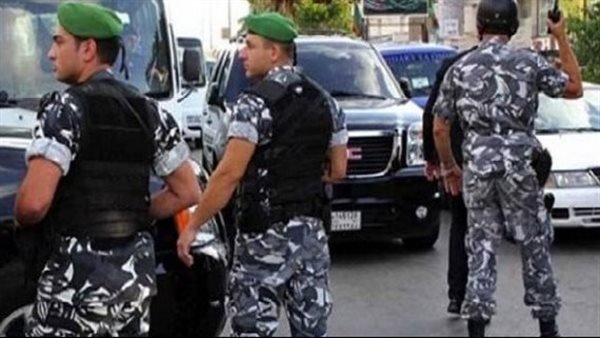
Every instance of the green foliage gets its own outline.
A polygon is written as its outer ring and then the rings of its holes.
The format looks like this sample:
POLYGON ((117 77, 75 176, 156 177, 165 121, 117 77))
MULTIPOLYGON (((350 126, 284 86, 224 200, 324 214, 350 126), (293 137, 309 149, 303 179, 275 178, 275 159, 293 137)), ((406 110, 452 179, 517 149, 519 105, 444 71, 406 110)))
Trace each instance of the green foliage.
POLYGON ((303 33, 308 33, 322 31, 331 31, 348 34, 351 32, 353 22, 352 9, 353 2, 349 0, 332 0, 327 2, 311 0, 300 0, 294 4, 295 16, 295 20, 303 33))
POLYGON ((270 11, 277 10, 276 1, 270 0, 247 0, 249 1, 252 12, 258 13, 266 11, 270 11))
POLYGON ((582 0, 564 0, 560 2, 560 8, 567 18, 571 19, 578 18, 582 18, 584 10, 583 12, 584 1, 582 0))
POLYGON ((299 28, 301 33, 308 34, 322 32, 336 32, 346 34, 352 33, 353 15, 352 11, 354 2, 353 0, 289 0, 285 1, 277 0, 249 0, 252 11, 256 13, 264 11, 279 11, 288 16, 292 16, 299 28))
POLYGON ((579 18, 569 20, 569 31, 573 41, 573 48, 583 69, 582 73, 584 80, 596 83, 600 83, 600 1, 590 6, 587 19, 579 18))

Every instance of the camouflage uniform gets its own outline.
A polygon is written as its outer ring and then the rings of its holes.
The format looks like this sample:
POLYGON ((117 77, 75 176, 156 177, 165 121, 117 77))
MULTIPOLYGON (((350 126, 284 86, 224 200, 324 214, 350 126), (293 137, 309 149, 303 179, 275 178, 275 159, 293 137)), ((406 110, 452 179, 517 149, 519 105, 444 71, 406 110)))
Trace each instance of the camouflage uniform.
MULTIPOLYGON (((327 237, 322 220, 309 217, 298 217, 290 220, 287 224, 283 223, 272 224, 266 233, 258 234, 239 233, 237 238, 229 291, 232 332, 233 336, 271 336, 277 331, 280 306, 284 304, 289 321, 292 336, 323 336, 327 334, 327 322, 332 306, 332 302, 328 279, 330 260, 327 237)), ((234 113, 228 136, 232 138, 241 138, 260 145, 268 144, 272 137, 272 117, 263 99, 251 94, 242 94, 234 107, 234 113)), ((348 136, 345 124, 345 116, 334 100, 330 98, 330 105, 334 124, 330 147, 347 144, 348 136)), ((266 78, 285 84, 300 80, 295 70, 289 66, 274 68, 266 78)))
POLYGON ((524 304, 533 307, 532 313, 535 318, 553 319, 559 311, 560 301, 553 273, 549 251, 553 237, 553 231, 548 214, 543 204, 542 192, 531 165, 532 151, 541 146, 534 135, 534 122, 537 112, 539 91, 553 97, 561 96, 568 80, 566 75, 550 66, 542 57, 528 50, 516 50, 494 37, 457 62, 446 75, 434 112, 438 116, 450 120, 459 117, 465 134, 465 140, 463 144, 464 166, 463 186, 465 202, 468 209, 468 229, 466 244, 469 260, 469 274, 466 297, 462 309, 463 317, 473 319, 488 319, 495 313, 496 303, 493 296, 496 286, 496 252, 503 234, 513 238, 519 243, 521 250, 525 291, 524 304))
MULTIPOLYGON (((149 330, 149 310, 150 300, 156 293, 155 261, 153 239, 149 233, 141 232, 129 239, 96 239, 62 236, 39 278, 37 296, 26 330, 28 336, 49 336, 146 335, 149 330)), ((33 134, 34 138, 26 154, 27 159, 42 157, 58 165, 62 170, 63 177, 67 175, 71 164, 78 154, 81 135, 81 105, 78 100, 67 92, 61 93, 56 92, 43 97, 37 122, 33 134)), ((180 166, 189 156, 189 150, 183 141, 175 120, 167 112, 160 112, 156 102, 151 102, 156 108, 157 127, 154 133, 157 148, 154 158, 154 172, 161 177, 167 176, 180 166)), ((94 80, 113 76, 108 71, 94 74, 94 80)))

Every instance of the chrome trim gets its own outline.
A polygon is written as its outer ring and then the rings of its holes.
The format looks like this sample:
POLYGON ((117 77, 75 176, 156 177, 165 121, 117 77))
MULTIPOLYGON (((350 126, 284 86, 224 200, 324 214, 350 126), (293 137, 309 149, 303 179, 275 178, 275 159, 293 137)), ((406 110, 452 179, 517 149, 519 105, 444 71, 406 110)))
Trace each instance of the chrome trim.
POLYGON ((397 132, 393 131, 349 131, 348 133, 349 137, 361 138, 370 137, 388 136, 392 136, 397 135, 397 132))
POLYGON ((358 175, 347 175, 347 179, 354 179, 377 178, 384 177, 391 170, 393 163, 394 159, 398 157, 399 147, 399 137, 397 132, 375 131, 350 131, 349 134, 349 139, 356 138, 379 137, 390 137, 393 139, 392 150, 390 158, 386 167, 383 171, 376 173, 372 174, 358 175))

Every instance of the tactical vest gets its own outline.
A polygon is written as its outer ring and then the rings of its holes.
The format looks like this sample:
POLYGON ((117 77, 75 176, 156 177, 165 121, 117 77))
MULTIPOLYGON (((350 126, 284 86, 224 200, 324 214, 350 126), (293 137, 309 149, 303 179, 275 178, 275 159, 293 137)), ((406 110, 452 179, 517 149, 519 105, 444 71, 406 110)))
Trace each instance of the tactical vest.
POLYGON ((155 146, 153 132, 157 123, 155 108, 134 88, 113 79, 91 80, 81 85, 72 87, 67 91, 82 103, 80 115, 81 127, 81 141, 79 150, 68 174, 60 182, 50 216, 60 234, 82 237, 101 238, 119 238, 131 236, 137 232, 149 227, 150 222, 149 215, 150 196, 149 191, 149 178, 155 146))
POLYGON ((324 92, 312 80, 302 77, 301 81, 285 86, 275 81, 265 80, 245 91, 262 98, 271 112, 272 122, 272 135, 271 142, 258 145, 249 165, 238 192, 237 208, 237 224, 242 232, 258 233, 266 231, 272 224, 287 221, 296 216, 309 216, 321 218, 324 201, 324 186, 322 182, 333 125, 331 112, 324 92))

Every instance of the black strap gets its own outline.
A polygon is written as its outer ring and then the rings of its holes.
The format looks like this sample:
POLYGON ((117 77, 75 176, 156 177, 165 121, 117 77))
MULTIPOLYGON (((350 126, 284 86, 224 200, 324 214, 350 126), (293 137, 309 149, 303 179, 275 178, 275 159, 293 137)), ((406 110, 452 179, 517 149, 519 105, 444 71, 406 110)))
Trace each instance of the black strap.
POLYGON ((246 93, 253 94, 262 98, 266 100, 267 106, 273 106, 286 95, 286 88, 281 84, 275 81, 271 80, 264 80, 253 86, 245 90, 246 93))
POLYGON ((126 80, 130 79, 129 67, 127 66, 126 53, 126 49, 125 44, 121 38, 119 38, 119 44, 122 52, 121 63, 120 72, 125 74, 124 75, 126 80))

